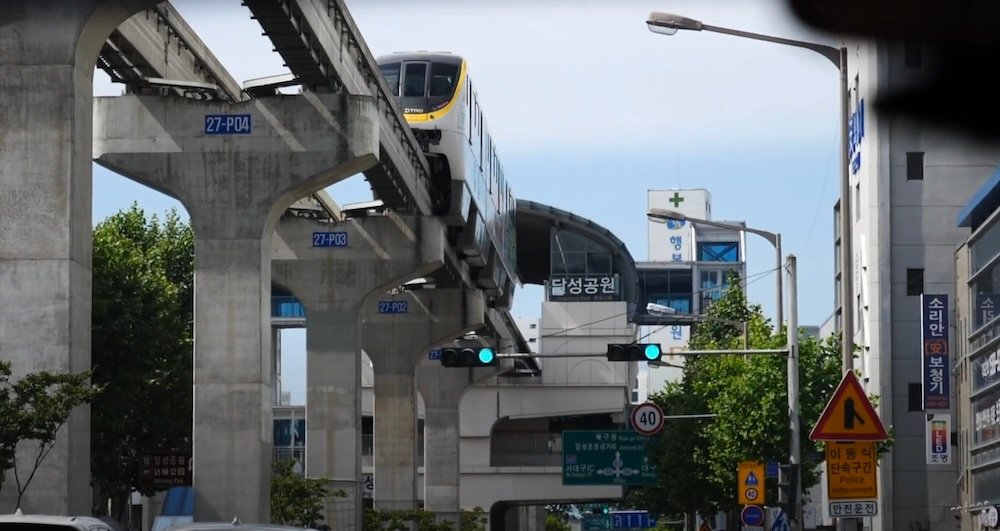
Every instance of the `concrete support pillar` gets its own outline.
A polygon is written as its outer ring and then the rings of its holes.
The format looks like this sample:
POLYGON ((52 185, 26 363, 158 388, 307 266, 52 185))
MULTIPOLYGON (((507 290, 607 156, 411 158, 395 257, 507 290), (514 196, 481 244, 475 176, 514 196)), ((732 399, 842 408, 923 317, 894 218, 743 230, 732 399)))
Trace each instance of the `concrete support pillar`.
MULTIPOLYGON (((40 370, 80 373, 91 368, 91 307, 92 185, 91 141, 93 73, 99 50, 110 33, 131 15, 157 3, 153 1, 41 0, 26 2, 0 2, 0 182, 0 359, 11 362, 15 377, 40 370)), ((21 504, 22 511, 58 514, 90 514, 90 407, 83 406, 74 411, 58 435, 56 446, 43 462, 21 504)), ((13 475, 9 473, 0 496, 0 512, 12 512, 17 495, 13 475)), ((19 462, 33 462, 35 446, 19 462)))
POLYGON ((390 214, 382 217, 367 217, 331 225, 293 217, 283 217, 275 233, 272 278, 295 295, 306 308, 307 333, 306 476, 330 478, 332 488, 345 490, 354 509, 354 515, 342 515, 327 520, 335 531, 361 529, 362 506, 361 475, 361 345, 359 341, 360 311, 387 290, 420 276, 429 274, 443 265, 445 238, 444 226, 433 218, 400 217, 390 214), (346 248, 313 248, 312 232, 345 232, 346 248))
POLYGON ((477 290, 440 289, 410 292, 394 296, 386 296, 365 311, 364 338, 365 349, 372 361, 375 375, 374 458, 375 507, 384 510, 413 509, 416 501, 417 443, 417 425, 415 383, 415 368, 427 355, 428 349, 484 326, 485 301, 482 292, 477 290), (406 301, 408 312, 404 313, 378 313, 389 308, 378 302, 406 301))
POLYGON ((474 381, 476 372, 487 369, 455 368, 442 367, 437 360, 423 363, 417 367, 417 385, 425 406, 425 425, 424 502, 425 509, 435 512, 439 520, 450 520, 458 530, 460 511, 460 452, 459 407, 461 396, 474 381))
POLYGON ((195 233, 194 459, 195 517, 197 521, 229 520, 236 515, 245 521, 269 522, 272 433, 271 351, 270 347, 271 237, 280 214, 298 198, 372 166, 379 150, 376 107, 371 98, 306 94, 260 99, 238 104, 212 103, 147 96, 128 96, 95 99, 94 154, 97 162, 180 200, 188 210, 195 233), (211 116, 221 116, 226 126, 222 128, 211 116))

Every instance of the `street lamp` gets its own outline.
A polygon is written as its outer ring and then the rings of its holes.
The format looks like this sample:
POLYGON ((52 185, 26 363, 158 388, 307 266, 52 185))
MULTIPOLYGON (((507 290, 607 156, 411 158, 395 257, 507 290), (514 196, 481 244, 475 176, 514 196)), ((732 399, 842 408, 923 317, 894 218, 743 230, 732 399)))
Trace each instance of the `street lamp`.
POLYGON ((775 247, 776 255, 776 303, 776 322, 775 329, 779 330, 783 323, 782 263, 781 234, 752 228, 741 225, 695 218, 686 215, 679 212, 651 207, 647 214, 650 219, 682 221, 736 231, 741 231, 758 235, 764 238, 775 247))
POLYGON ((848 64, 846 47, 836 47, 820 44, 777 37, 704 24, 700 21, 673 14, 658 12, 652 12, 646 22, 651 32, 673 36, 678 30, 707 31, 807 49, 820 54, 833 63, 840 73, 841 127, 841 172, 840 223, 841 245, 840 255, 841 273, 841 295, 842 367, 844 371, 853 370, 853 264, 850 190, 848 120, 848 64))
POLYGON ((681 319, 689 320, 693 322, 702 321, 712 321, 740 327, 743 335, 743 349, 748 350, 748 325, 747 321, 739 321, 721 318, 703 314, 691 314, 678 312, 672 307, 651 302, 647 304, 646 309, 650 315, 657 316, 671 315, 681 319))

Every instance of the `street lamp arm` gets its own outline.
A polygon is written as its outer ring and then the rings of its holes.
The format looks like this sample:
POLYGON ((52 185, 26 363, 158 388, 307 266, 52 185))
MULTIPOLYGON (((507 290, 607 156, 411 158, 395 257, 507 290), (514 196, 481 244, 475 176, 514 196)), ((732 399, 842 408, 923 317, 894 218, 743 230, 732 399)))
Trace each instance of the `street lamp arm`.
POLYGON ((669 220, 687 221, 696 224, 737 231, 742 231, 754 234, 763 237, 773 245, 777 246, 780 236, 775 233, 742 225, 708 220, 690 217, 679 213, 656 208, 651 208, 646 216, 658 219, 669 220))
POLYGON ((839 69, 842 67, 841 62, 841 54, 840 49, 831 46, 803 41, 772 36, 717 26, 702 24, 701 29, 704 31, 709 31, 741 37, 798 47, 808 49, 816 52, 822 55, 832 62, 839 69))

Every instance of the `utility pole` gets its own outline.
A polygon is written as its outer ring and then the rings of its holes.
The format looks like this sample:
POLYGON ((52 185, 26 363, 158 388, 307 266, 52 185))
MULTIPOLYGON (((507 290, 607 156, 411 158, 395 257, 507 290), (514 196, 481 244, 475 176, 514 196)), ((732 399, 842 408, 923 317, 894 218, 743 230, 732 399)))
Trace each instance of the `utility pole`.
POLYGON ((787 375, 790 441, 789 456, 790 465, 800 465, 792 468, 798 476, 794 483, 799 492, 795 493, 796 503, 790 516, 793 526, 793 531, 802 531, 801 488, 801 442, 799 412, 799 342, 798 319, 797 286, 797 261, 795 255, 788 255, 787 262, 787 292, 789 300, 787 339, 788 352, 787 357, 787 375))

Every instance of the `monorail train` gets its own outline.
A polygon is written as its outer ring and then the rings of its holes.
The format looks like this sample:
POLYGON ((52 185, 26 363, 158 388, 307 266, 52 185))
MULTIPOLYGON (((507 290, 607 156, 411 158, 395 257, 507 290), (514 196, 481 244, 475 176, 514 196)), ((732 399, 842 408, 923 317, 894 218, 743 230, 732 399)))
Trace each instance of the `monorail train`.
POLYGON ((446 210, 443 214, 447 225, 455 228, 457 247, 471 265, 483 268, 479 280, 480 286, 501 292, 509 298, 516 282, 515 202, 486 125, 481 107, 464 58, 448 53, 418 53, 398 53, 378 58, 377 62, 391 92, 396 95, 406 119, 438 174, 450 175, 450 181, 444 187, 446 210))

